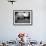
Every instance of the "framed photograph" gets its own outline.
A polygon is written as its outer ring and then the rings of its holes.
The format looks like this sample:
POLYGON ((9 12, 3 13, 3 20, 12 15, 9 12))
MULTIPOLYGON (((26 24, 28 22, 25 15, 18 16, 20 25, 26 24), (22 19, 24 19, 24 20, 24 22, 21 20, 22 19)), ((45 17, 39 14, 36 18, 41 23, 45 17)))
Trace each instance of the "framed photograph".
POLYGON ((13 10, 13 24, 16 25, 30 25, 28 24, 32 25, 32 10, 13 10))

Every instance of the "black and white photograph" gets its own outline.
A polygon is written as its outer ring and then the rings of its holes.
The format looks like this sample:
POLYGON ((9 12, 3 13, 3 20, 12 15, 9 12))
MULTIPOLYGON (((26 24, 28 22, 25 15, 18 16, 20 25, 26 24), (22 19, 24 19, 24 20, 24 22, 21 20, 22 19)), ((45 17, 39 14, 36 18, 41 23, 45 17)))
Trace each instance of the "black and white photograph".
POLYGON ((16 24, 32 24, 32 10, 14 10, 13 13, 13 23, 16 24))

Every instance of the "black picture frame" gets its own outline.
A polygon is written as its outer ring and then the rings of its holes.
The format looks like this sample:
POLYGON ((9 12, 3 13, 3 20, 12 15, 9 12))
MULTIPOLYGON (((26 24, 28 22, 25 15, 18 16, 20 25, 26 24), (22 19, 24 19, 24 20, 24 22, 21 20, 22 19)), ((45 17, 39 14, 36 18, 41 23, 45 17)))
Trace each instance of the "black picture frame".
POLYGON ((13 25, 32 25, 33 23, 33 11, 31 10, 13 10, 13 25), (15 16, 17 16, 18 13, 18 15, 23 13, 26 14, 27 12, 30 17, 27 18, 31 18, 26 21, 24 18, 25 22, 21 21, 20 20, 19 16, 18 18, 15 16), (17 22, 16 19, 16 18, 17 18, 17 22), (18 22, 18 20, 19 20, 19 21, 18 22))

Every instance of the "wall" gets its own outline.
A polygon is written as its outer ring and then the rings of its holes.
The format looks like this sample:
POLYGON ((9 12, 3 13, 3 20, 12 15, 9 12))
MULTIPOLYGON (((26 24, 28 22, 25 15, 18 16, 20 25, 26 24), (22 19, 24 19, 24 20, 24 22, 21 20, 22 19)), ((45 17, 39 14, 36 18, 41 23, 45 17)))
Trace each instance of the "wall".
POLYGON ((17 36, 18 32, 26 32, 31 34, 31 38, 34 40, 41 41, 39 40, 44 40, 42 41, 46 40, 46 0, 17 0, 17 2, 12 5, 11 3, 6 0, 0 0, 0 40, 12 40, 10 39, 14 40, 15 40, 15 39, 17 36), (23 9, 24 10, 25 9, 29 10, 33 10, 33 25, 31 26, 14 26, 13 23, 13 10, 22 10, 23 9))

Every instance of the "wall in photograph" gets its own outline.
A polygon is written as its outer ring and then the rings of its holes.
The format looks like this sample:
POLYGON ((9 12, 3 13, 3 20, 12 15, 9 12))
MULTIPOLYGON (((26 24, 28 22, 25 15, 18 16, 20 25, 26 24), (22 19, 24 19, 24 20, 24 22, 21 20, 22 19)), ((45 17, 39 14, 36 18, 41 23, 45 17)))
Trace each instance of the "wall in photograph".
POLYGON ((0 0, 0 40, 15 40, 15 39, 17 36, 18 32, 25 32, 30 34, 32 39, 34 40, 41 41, 41 40, 45 41, 46 39, 46 0, 17 0, 17 2, 16 2, 12 5, 11 3, 6 0, 0 0), (14 26, 13 23, 13 10, 25 10, 23 9, 29 10, 33 10, 33 22, 32 26, 14 26))

